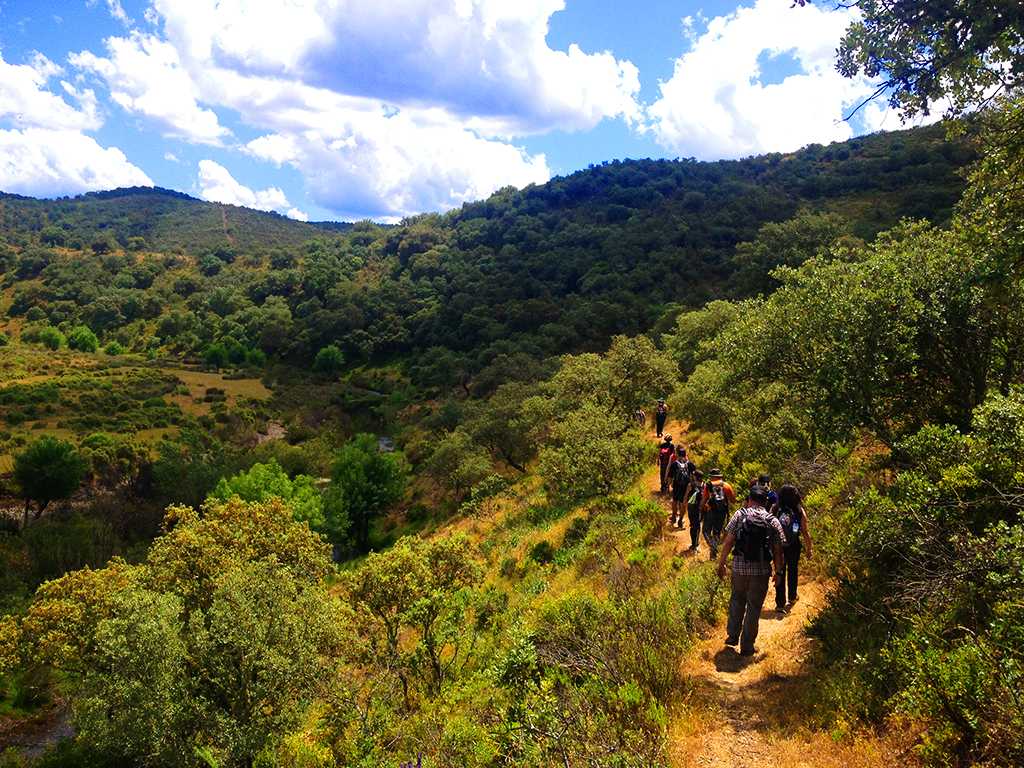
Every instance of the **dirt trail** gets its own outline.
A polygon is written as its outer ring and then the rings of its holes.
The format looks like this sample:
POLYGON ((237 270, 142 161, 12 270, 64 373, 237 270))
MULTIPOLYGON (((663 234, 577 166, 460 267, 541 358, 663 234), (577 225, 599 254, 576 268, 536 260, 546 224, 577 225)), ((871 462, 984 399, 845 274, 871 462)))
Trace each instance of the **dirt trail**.
MULTIPOLYGON (((669 754, 673 765, 712 768, 819 768, 825 766, 875 768, 913 765, 899 735, 890 741, 870 734, 838 735, 804 726, 794 705, 807 687, 807 676, 814 673, 807 660, 813 648, 813 640, 807 635, 806 626, 825 604, 826 586, 807 578, 801 569, 798 600, 784 612, 774 610, 774 586, 770 590, 761 613, 755 656, 741 657, 737 648, 725 646, 725 624, 715 627, 696 646, 685 663, 684 675, 693 685, 693 721, 671 730, 669 754)), ((688 521, 681 530, 668 527, 672 493, 659 494, 657 471, 649 473, 650 496, 666 510, 666 549, 687 560, 687 567, 708 567, 709 550, 701 538, 697 552, 690 551, 688 521)), ((686 435, 678 424, 671 424, 669 434, 686 435)), ((728 594, 728 574, 720 587, 728 594)))

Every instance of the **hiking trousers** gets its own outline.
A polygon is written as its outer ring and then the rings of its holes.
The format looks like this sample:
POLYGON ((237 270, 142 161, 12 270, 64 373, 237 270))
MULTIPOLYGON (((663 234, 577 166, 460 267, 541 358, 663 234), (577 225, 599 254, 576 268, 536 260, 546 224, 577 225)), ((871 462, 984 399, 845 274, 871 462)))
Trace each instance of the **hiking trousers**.
POLYGON ((705 512, 702 532, 704 538, 710 548, 712 559, 716 556, 718 551, 721 539, 721 533, 725 523, 726 515, 709 509, 705 512))
POLYGON ((688 506, 689 529, 691 541, 691 548, 696 549, 698 545, 700 530, 700 512, 699 507, 688 506))
POLYGON ((753 652, 758 632, 760 614, 767 595, 771 576, 753 576, 739 575, 733 571, 731 575, 731 591, 727 629, 728 636, 740 638, 740 652, 753 652))
POLYGON ((799 539, 788 547, 783 548, 784 558, 783 578, 776 587, 775 599, 777 608, 783 608, 787 601, 787 592, 789 603, 797 600, 798 567, 803 544, 799 539))

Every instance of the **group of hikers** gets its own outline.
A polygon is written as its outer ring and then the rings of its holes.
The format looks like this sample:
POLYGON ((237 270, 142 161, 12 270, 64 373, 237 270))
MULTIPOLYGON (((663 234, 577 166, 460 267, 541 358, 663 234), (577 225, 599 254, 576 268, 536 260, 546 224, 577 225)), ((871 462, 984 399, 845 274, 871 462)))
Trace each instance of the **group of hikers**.
POLYGON ((738 503, 735 489, 726 481, 718 468, 710 469, 707 479, 688 457, 686 447, 673 443, 671 434, 662 434, 665 421, 658 419, 660 486, 661 493, 671 492, 670 526, 681 528, 689 522, 690 551, 697 552, 701 536, 708 546, 710 561, 717 560, 717 575, 724 580, 731 553, 731 591, 725 645, 739 646, 741 656, 754 655, 760 615, 771 581, 775 587, 775 610, 786 613, 798 599, 798 568, 801 554, 812 557, 807 516, 798 487, 790 482, 773 491, 771 474, 763 473, 749 482, 746 496, 730 518, 730 512, 738 503))

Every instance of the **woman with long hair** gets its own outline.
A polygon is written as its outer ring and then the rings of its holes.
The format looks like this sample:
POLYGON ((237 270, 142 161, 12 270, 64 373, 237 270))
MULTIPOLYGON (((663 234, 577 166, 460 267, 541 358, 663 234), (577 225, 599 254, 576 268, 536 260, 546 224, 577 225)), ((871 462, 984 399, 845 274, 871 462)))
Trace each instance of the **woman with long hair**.
POLYGON ((798 487, 791 483, 785 483, 778 491, 778 501, 772 511, 781 523, 785 534, 783 543, 784 563, 783 577, 776 586, 776 611, 786 611, 787 603, 791 605, 798 600, 798 569, 801 553, 805 548, 808 560, 812 555, 807 517, 798 487))

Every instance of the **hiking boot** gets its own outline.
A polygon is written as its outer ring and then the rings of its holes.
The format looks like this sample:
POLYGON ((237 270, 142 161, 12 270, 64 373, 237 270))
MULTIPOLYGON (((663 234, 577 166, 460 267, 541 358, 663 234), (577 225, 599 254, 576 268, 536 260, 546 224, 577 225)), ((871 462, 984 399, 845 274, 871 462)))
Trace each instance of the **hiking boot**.
POLYGON ((784 604, 776 604, 775 609, 778 612, 786 612, 786 605, 784 604))
POLYGON ((741 649, 738 655, 747 657, 754 656, 756 652, 756 648, 751 648, 749 649, 741 649))
POLYGON ((725 640, 725 645, 730 646, 737 646, 739 643, 739 636, 728 636, 725 640))

